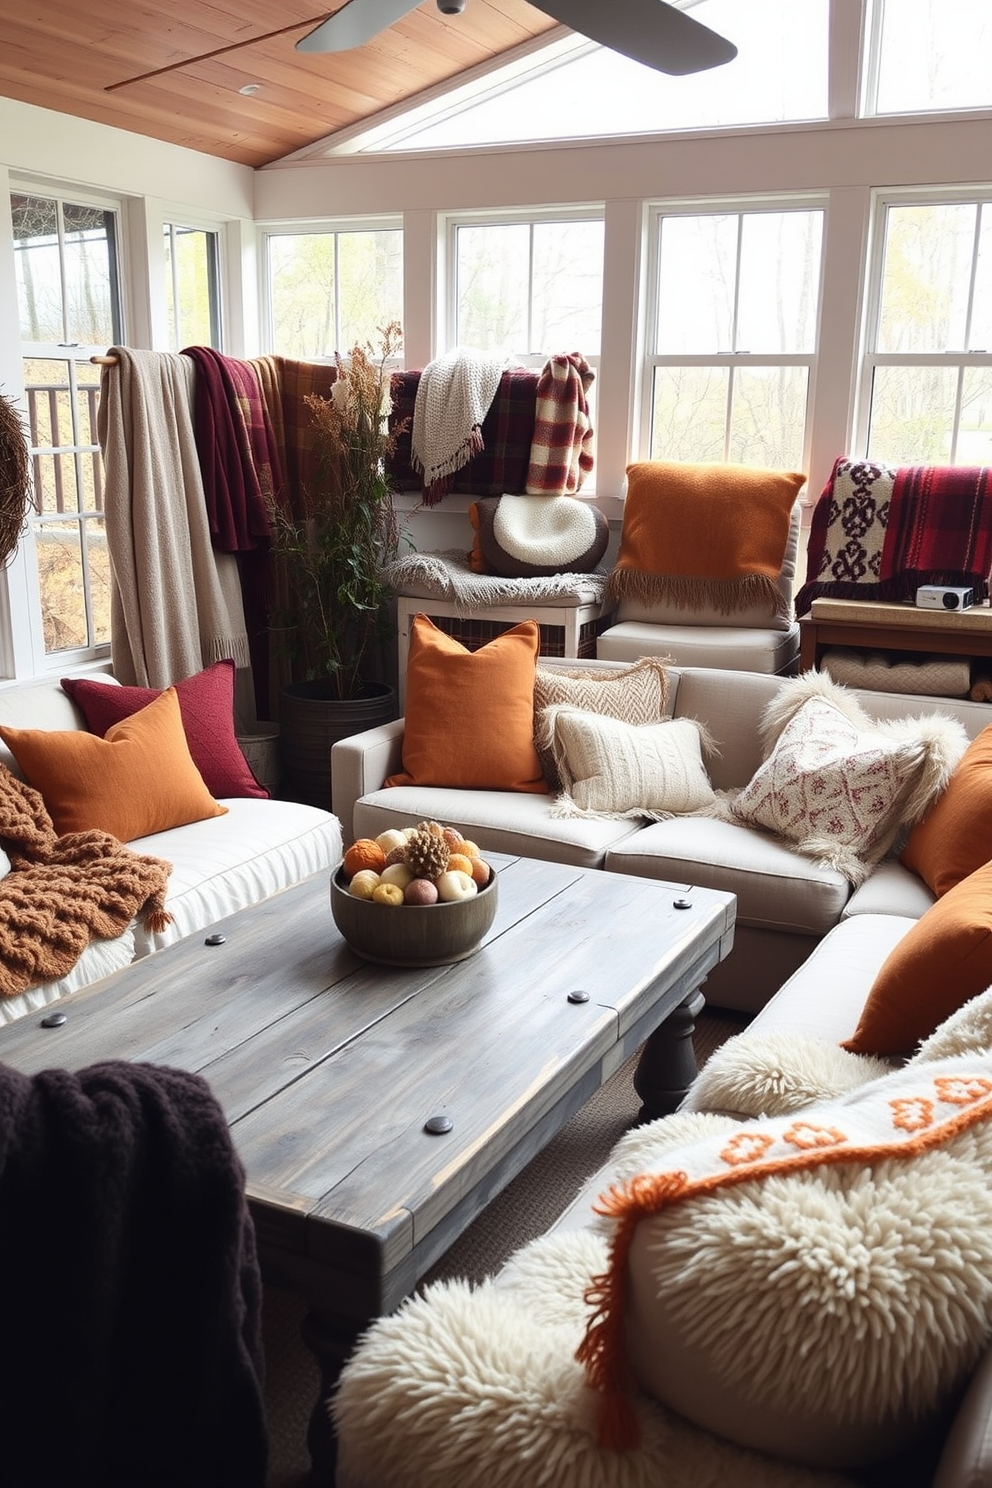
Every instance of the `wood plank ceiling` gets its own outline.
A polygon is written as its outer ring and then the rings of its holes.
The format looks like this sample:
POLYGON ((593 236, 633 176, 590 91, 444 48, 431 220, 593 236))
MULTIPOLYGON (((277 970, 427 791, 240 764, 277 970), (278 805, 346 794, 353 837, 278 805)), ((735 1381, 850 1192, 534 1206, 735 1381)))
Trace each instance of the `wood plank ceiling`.
POLYGON ((336 2, 316 11, 313 0, 3 0, 0 18, 0 95, 135 132, 253 167, 269 163, 479 65, 555 27, 555 22, 525 0, 468 0, 463 15, 443 16, 429 0, 361 48, 346 53, 301 54, 294 43, 340 6, 336 2), (261 85, 252 97, 238 93, 247 84, 261 85))

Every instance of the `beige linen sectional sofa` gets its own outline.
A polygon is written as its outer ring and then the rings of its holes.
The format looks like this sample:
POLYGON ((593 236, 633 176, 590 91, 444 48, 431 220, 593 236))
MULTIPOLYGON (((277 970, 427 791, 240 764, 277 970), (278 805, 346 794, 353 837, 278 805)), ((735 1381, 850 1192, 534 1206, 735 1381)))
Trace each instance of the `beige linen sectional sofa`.
MULTIPOLYGON (((427 818, 459 824, 485 848, 600 869, 732 891, 737 897, 735 944, 728 958, 710 974, 703 990, 710 1004, 755 1014, 794 974, 811 987, 807 1017, 813 1030, 822 1011, 832 1009, 850 1034, 871 975, 901 934, 935 902, 925 882, 889 854, 856 888, 841 869, 803 855, 768 831, 711 816, 681 815, 664 820, 555 815, 555 795, 409 785, 385 786, 384 781, 401 769, 404 722, 399 720, 332 746, 332 806, 348 841, 427 818), (850 924, 842 937, 843 965, 837 969, 830 932, 850 924)), ((701 723, 714 746, 704 762, 713 787, 720 792, 740 790, 752 780, 763 761, 762 720, 784 682, 780 677, 715 669, 668 667, 668 717, 701 723)), ((890 721, 933 715, 958 722, 966 739, 974 739, 992 720, 992 711, 984 703, 848 690, 870 719, 890 721)), ((628 669, 623 663, 563 661, 540 657, 538 671, 567 677, 577 670, 605 679, 621 677, 628 669)))
MULTIPOLYGON (((126 844, 135 852, 171 863, 164 907, 172 922, 152 932, 139 915, 115 937, 92 940, 70 971, 60 977, 0 999, 0 1021, 9 1021, 34 1011, 185 936, 203 931, 229 914, 287 888, 312 873, 333 868, 343 855, 340 825, 331 813, 304 804, 267 798, 261 789, 252 796, 217 795, 224 812, 136 838, 126 844)), ((36 731, 87 731, 86 716, 55 679, 0 686, 0 727, 36 731)), ((0 743, 0 761, 20 779, 26 778, 11 750, 0 743)), ((102 675, 93 685, 119 687, 112 677, 102 675)), ((0 883, 10 866, 6 854, 0 854, 0 883)), ((233 740, 233 721, 228 717, 225 724, 233 740)))

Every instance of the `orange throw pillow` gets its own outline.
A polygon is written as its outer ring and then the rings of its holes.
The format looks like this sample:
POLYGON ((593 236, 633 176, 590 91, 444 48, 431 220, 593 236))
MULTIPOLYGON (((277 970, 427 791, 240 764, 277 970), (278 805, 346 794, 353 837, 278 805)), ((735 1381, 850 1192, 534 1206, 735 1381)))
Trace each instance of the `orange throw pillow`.
POLYGON ((840 1046, 854 1053, 898 1055, 910 1053, 954 1011, 992 985, 992 862, 987 863, 948 891, 916 922, 885 960, 871 988, 854 1035, 840 1046))
POLYGON ((52 731, 0 727, 0 735, 15 757, 28 783, 40 792, 58 835, 95 829, 103 830, 124 842, 227 812, 210 794, 190 755, 175 687, 169 687, 156 701, 112 726, 102 738, 84 731, 52 731))
POLYGON ((970 744, 955 769, 946 787, 928 813, 910 832, 900 858, 901 863, 918 874, 939 898, 992 858, 992 725, 988 725, 970 744))
POLYGON ((500 635, 473 652, 435 626, 425 614, 417 614, 412 620, 408 663, 402 763, 404 772, 386 778, 386 786, 409 785, 547 793, 548 789, 534 745, 534 693, 540 629, 536 620, 527 620, 500 635))

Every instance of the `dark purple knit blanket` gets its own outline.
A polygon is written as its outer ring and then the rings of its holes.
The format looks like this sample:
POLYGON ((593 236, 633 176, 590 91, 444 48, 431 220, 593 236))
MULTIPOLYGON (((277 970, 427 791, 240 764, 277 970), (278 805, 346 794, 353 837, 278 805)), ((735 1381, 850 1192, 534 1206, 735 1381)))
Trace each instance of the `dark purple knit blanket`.
POLYGON ((0 1448, 0 1483, 15 1488, 263 1488, 268 1449, 262 1396, 261 1283, 242 1172, 221 1107, 202 1078, 174 1068, 112 1061, 75 1072, 51 1068, 31 1078, 0 1064, 0 1340, 0 1398, 4 1403, 0 1448))

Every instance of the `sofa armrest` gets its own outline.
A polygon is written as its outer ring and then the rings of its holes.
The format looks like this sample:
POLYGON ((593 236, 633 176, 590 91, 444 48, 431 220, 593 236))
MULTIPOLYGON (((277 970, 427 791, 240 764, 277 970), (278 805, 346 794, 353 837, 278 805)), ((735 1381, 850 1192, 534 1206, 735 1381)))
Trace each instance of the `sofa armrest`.
POLYGON ((992 1349, 983 1356, 972 1378, 948 1435, 933 1483, 933 1488, 988 1488, 992 1481, 992 1349))
POLYGON ((331 747, 331 806, 341 825, 345 848, 354 841, 353 814, 355 803, 363 796, 383 787, 386 777, 401 770, 404 720, 399 719, 336 742, 331 747))

